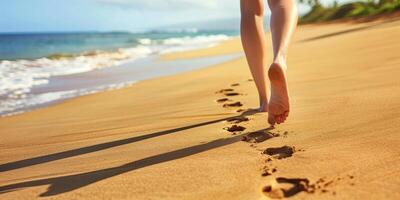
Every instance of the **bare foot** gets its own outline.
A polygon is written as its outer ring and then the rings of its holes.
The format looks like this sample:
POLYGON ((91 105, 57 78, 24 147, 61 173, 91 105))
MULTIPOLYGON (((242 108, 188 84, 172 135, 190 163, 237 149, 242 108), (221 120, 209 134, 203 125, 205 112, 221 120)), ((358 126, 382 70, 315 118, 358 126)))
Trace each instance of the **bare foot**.
POLYGON ((286 64, 283 62, 279 63, 275 61, 270 67, 268 71, 268 75, 271 83, 271 95, 268 107, 268 121, 271 125, 275 125, 275 123, 279 124, 284 122, 288 116, 289 112, 289 98, 287 82, 286 77, 286 64))

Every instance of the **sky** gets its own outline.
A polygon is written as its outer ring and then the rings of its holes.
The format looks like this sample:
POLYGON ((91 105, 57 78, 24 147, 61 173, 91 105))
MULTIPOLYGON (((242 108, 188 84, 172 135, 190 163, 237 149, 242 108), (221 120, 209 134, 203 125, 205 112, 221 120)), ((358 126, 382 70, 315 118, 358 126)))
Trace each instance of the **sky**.
MULTIPOLYGON (((195 21, 203 21, 216 19, 235 18, 239 18, 239 0, 0 0, 0 32, 42 32, 65 31, 141 31, 164 26, 195 21)), ((304 6, 299 6, 300 12, 305 13, 308 7, 304 6)), ((321 0, 328 5, 334 0, 321 0)), ((348 0, 338 0, 343 2, 348 0)))

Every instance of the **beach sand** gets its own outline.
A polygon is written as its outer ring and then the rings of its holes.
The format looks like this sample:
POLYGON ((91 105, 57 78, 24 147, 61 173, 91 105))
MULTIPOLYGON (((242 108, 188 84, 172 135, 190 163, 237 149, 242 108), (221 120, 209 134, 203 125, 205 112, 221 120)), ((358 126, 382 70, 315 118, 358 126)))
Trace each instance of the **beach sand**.
MULTIPOLYGON (((390 19, 360 24, 340 23, 325 25, 308 25, 299 27, 290 49, 288 74, 292 105, 288 122, 271 130, 267 124, 266 113, 255 113, 252 109, 257 107, 258 96, 244 57, 218 65, 176 75, 143 81, 126 88, 75 98, 56 105, 19 115, 0 119, 0 199, 33 199, 43 197, 54 199, 244 199, 262 199, 288 197, 295 199, 400 199, 400 47, 400 21, 390 19)), ((240 40, 236 38, 209 49, 166 55, 162 59, 184 59, 241 52, 240 40)))

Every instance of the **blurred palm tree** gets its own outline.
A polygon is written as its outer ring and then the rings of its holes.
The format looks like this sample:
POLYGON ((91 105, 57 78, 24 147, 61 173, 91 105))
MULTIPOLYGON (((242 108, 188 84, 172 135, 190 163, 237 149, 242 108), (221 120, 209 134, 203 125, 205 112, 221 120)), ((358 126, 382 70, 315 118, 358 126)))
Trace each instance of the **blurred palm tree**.
POLYGON ((332 0, 333 4, 330 6, 325 6, 321 4, 320 0, 299 0, 300 3, 306 4, 310 6, 311 8, 309 12, 300 18, 300 23, 320 22, 340 19, 345 18, 354 18, 361 17, 378 15, 384 13, 395 12, 400 10, 400 0, 362 0, 351 2, 346 3, 339 5, 337 0, 332 0))

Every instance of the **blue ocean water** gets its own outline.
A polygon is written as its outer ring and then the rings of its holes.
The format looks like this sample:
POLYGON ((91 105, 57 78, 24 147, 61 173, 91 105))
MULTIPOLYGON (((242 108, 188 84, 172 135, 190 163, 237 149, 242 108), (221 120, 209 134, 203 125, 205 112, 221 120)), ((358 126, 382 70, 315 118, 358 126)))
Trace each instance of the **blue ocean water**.
MULTIPOLYGON (((0 34, 0 116, 22 111, 30 107, 35 107, 50 102, 119 87, 147 78, 162 74, 172 74, 157 63, 135 64, 139 60, 151 57, 155 58, 159 55, 166 53, 209 47, 238 35, 238 30, 210 30, 204 31, 193 29, 186 30, 175 30, 151 31, 139 33, 119 32, 110 32, 106 33, 98 32, 63 33, 14 33, 0 34), (116 71, 120 72, 123 65, 135 70, 129 70, 130 75, 121 73, 125 78, 118 77, 116 71), (68 79, 70 84, 66 86, 64 81, 68 79), (83 79, 87 82, 78 82, 83 79), (46 90, 42 88, 51 88, 46 90)), ((169 69, 174 70, 178 69, 183 71, 192 67, 185 62, 185 66, 170 66, 169 69)))
POLYGON ((173 38, 180 38, 202 36, 209 36, 222 35, 231 36, 239 34, 234 30, 203 31, 191 30, 179 30, 175 31, 152 31, 140 33, 118 32, 108 32, 104 33, 98 32, 87 32, 51 33, 12 33, 0 34, 0 60, 34 59, 60 54, 61 55, 79 54, 83 52, 100 50, 107 51, 111 51, 120 48, 125 48, 134 47, 138 45, 143 45, 143 41, 150 40, 154 43, 161 43, 165 40, 173 38))

